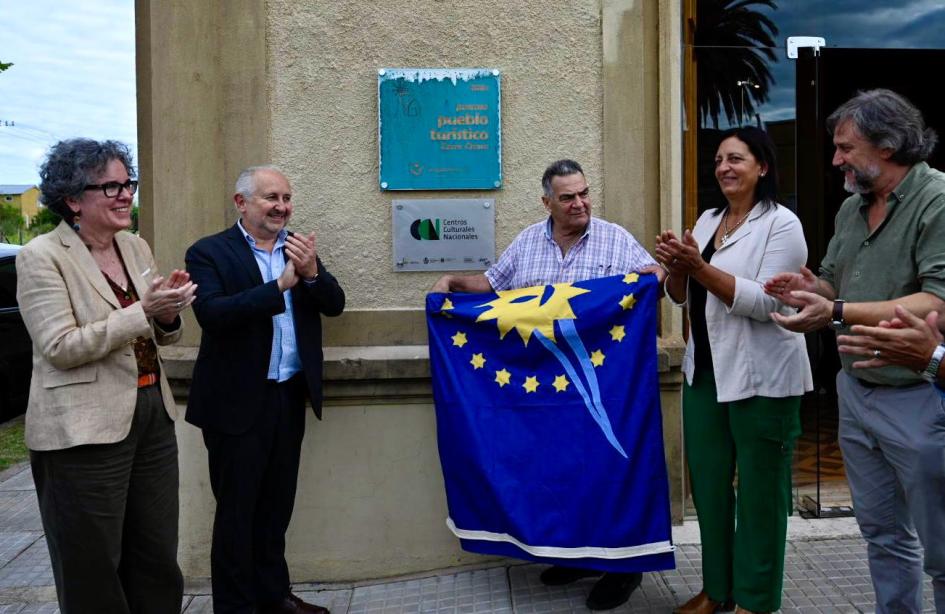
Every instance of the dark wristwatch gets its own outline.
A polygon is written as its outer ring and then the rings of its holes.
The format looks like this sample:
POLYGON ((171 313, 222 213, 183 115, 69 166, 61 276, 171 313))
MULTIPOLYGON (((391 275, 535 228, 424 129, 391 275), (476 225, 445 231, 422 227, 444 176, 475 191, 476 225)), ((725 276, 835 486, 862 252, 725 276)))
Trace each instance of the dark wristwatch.
POLYGON ((836 299, 833 304, 832 317, 829 325, 834 330, 841 330, 846 324, 843 318, 843 306, 845 301, 840 299, 836 299))

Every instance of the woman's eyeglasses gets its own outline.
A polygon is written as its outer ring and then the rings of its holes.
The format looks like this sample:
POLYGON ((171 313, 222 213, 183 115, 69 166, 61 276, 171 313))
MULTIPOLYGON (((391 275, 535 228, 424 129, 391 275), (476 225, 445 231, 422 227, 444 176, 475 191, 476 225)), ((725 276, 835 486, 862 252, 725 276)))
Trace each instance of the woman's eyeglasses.
POLYGON ((124 183, 120 183, 115 181, 107 182, 103 184, 90 184, 85 186, 83 190, 101 189, 106 197, 110 198, 114 198, 118 196, 122 189, 127 189, 130 195, 134 195, 137 190, 139 181, 135 180, 129 180, 124 183))

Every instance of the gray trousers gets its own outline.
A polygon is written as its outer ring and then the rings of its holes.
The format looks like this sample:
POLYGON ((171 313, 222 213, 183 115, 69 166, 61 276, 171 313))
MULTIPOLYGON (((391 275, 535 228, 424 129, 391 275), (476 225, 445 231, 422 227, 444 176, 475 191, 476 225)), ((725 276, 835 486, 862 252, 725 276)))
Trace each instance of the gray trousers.
POLYGON ((138 389, 137 403, 130 431, 125 439, 117 443, 85 445, 54 451, 31 451, 31 466, 62 614, 167 614, 181 611, 183 580, 176 560, 178 539, 178 476, 177 447, 174 425, 165 410, 159 385, 138 389))
POLYGON ((868 546, 869 565, 877 602, 877 614, 922 612, 922 569, 932 577, 936 612, 945 614, 945 403, 937 391, 927 384, 898 388, 864 386, 842 370, 836 379, 839 401, 839 437, 857 521, 868 546))

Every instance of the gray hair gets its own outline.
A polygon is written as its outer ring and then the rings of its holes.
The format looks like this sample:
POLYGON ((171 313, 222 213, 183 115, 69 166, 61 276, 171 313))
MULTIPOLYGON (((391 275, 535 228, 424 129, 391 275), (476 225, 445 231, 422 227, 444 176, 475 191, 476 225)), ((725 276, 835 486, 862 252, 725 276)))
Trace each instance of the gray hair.
POLYGON ((852 121, 858 132, 877 148, 895 150, 890 160, 906 167, 927 159, 936 146, 938 138, 934 130, 925 126, 921 112, 906 98, 888 89, 874 89, 860 92, 850 100, 844 103, 829 116, 826 123, 829 132, 833 134, 837 126, 848 120, 852 121))
POLYGON ((238 176, 235 185, 235 193, 241 194, 245 198, 251 198, 255 192, 256 188, 255 176, 257 172, 264 170, 269 170, 278 172, 284 176, 285 174, 276 165, 259 165, 248 167, 242 170, 238 176))
POLYGON ((568 159, 563 159, 551 163, 545 170, 541 181, 544 195, 549 198, 553 197, 554 193, 552 189, 552 181, 554 177, 571 175, 577 173, 584 174, 582 168, 578 162, 568 159))
POLYGON ((39 172, 40 178, 41 201, 47 208, 61 217, 71 224, 75 214, 65 201, 70 198, 78 199, 83 193, 87 185, 95 183, 111 161, 116 160, 122 163, 130 176, 135 175, 130 146, 117 141, 109 140, 101 142, 86 138, 75 138, 58 142, 50 148, 39 172))

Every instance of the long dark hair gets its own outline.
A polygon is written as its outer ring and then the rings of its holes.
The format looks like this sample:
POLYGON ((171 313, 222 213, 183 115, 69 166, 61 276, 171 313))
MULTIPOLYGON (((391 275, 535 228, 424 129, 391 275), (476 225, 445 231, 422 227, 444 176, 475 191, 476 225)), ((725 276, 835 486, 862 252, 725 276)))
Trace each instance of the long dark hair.
MULTIPOLYGON (((774 144, 767 132, 759 128, 751 126, 745 126, 730 129, 723 133, 719 141, 720 144, 733 136, 744 143, 757 161, 767 169, 764 175, 759 177, 754 193, 754 202, 762 204, 762 212, 777 204, 778 183, 776 154, 774 144)), ((713 215, 719 215, 728 207, 724 205, 715 209, 713 215)))

